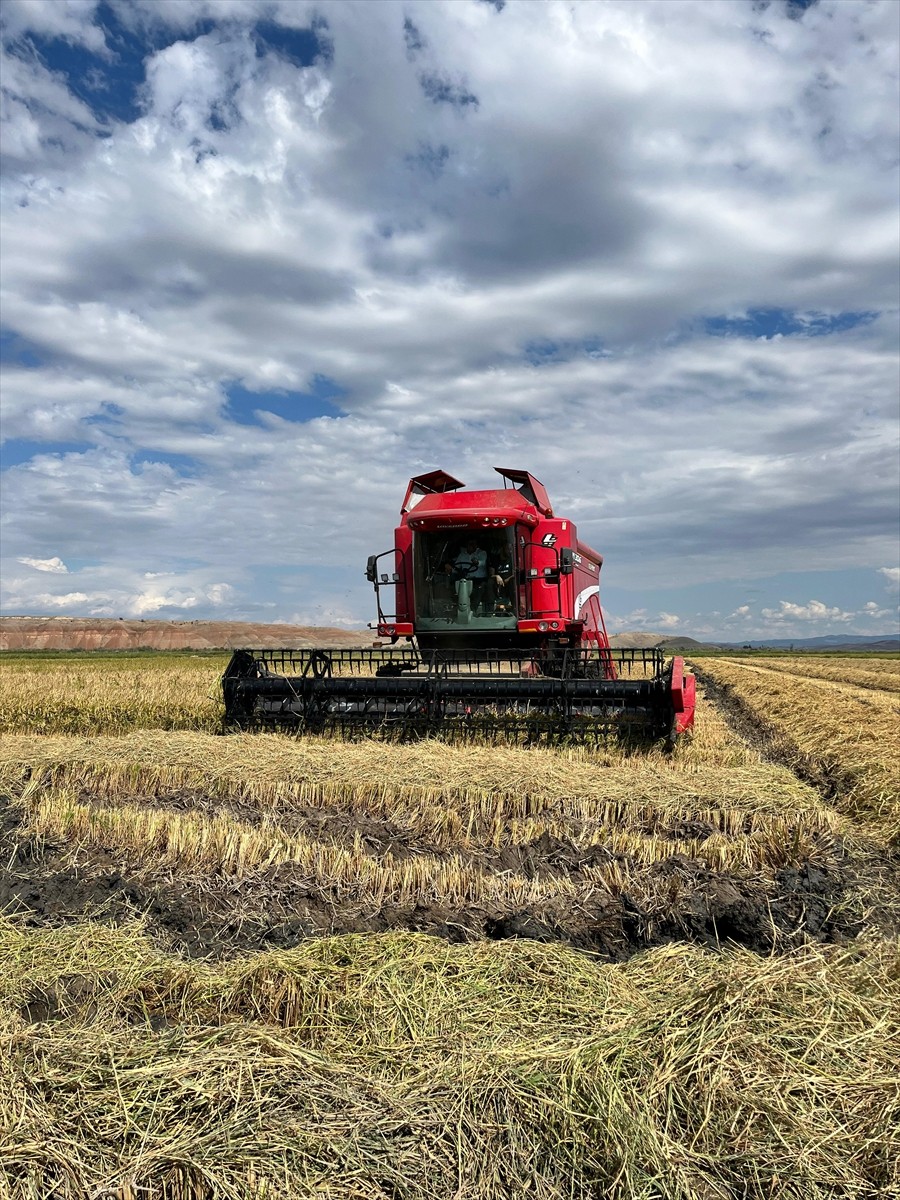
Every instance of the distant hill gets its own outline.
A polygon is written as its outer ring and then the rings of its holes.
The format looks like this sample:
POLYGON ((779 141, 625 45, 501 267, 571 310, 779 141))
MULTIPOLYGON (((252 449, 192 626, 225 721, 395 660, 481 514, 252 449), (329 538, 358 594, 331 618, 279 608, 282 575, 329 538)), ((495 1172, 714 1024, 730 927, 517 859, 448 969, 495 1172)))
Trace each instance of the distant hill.
POLYGON ((749 640, 740 642, 703 642, 687 636, 677 636, 639 631, 611 635, 610 644, 615 648, 632 649, 657 647, 666 650, 738 650, 746 648, 757 650, 788 650, 792 648, 799 652, 831 651, 856 652, 873 651, 900 652, 900 638, 835 635, 811 638, 749 640))
POLYGON ((863 651, 883 651, 900 652, 900 638, 893 639, 882 639, 871 642, 864 642, 844 644, 840 645, 841 650, 858 652, 863 651))
MULTIPOLYGON (((0 650, 126 650, 145 649, 168 650, 200 650, 246 648, 366 647, 373 643, 372 631, 244 622, 176 621, 67 617, 11 616, 0 618, 0 650)), ((639 631, 611 635, 610 642, 614 648, 630 649, 657 648, 667 651, 738 650, 748 645, 754 650, 793 648, 797 651, 835 650, 849 652, 876 651, 900 651, 900 638, 826 636, 817 638, 755 640, 751 642, 709 643, 686 636, 639 631)))
POLYGON ((66 617, 11 617, 0 617, 0 650, 122 650, 153 649, 157 650, 259 648, 281 648, 300 649, 312 647, 347 648, 371 645, 373 634, 365 630, 349 631, 330 628, 236 622, 131 620, 66 617))
POLYGON ((610 643, 612 647, 626 649, 659 648, 671 650, 680 649, 704 649, 717 648, 715 644, 702 642, 696 639, 686 636, 676 636, 637 631, 610 635, 610 643))
POLYGON ((659 646, 664 637, 659 634, 636 631, 610 635, 609 640, 611 646, 615 648, 639 649, 646 648, 653 648, 659 646))

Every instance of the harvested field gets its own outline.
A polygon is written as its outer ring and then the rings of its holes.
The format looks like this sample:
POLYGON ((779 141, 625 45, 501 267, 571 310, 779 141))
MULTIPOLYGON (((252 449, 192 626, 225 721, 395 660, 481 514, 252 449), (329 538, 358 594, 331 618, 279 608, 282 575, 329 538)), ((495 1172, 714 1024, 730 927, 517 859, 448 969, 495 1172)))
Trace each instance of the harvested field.
MULTIPOLYGON (((354 1197, 479 1200, 590 1198, 878 1197, 897 1186, 899 1091, 889 1049, 900 1010, 900 894, 881 819, 772 758, 773 736, 755 717, 700 695, 696 735, 672 753, 610 744, 587 749, 216 736, 215 660, 160 657, 142 677, 138 662, 5 664, 4 737, 0 750, 0 996, 8 1085, 0 1095, 0 1193, 23 1199, 193 1200, 354 1197)), ((786 686, 836 695, 836 684, 783 673, 786 686)), ((892 697, 862 687, 879 714, 892 697)), ((732 664, 704 659, 709 676, 732 664)))
POLYGON ((5 1161, 16 1195, 304 1197, 585 1197, 762 1197, 888 1196, 897 1185, 900 1117, 892 1043, 898 1036, 897 948, 863 943, 848 949, 807 949, 777 960, 737 951, 723 957, 680 945, 653 951, 622 966, 604 965, 564 949, 525 942, 464 946, 416 936, 344 937, 213 968, 165 959, 135 933, 83 928, 48 932, 4 930, 2 1005, 11 1035, 5 1065, 14 1081, 2 1113, 19 1134, 5 1161))
POLYGON ((775 667, 763 667, 747 660, 712 659, 704 661, 699 673, 717 687, 760 728, 772 752, 830 794, 836 807, 891 844, 900 842, 900 755, 897 736, 900 731, 900 698, 888 692, 797 675, 775 667))
POLYGON ((836 683, 895 693, 900 692, 900 658, 888 657, 881 659, 867 658, 860 661, 858 657, 829 655, 818 658, 805 656, 801 658, 794 657, 769 659, 753 656, 752 666, 770 669, 797 676, 827 680, 836 683))

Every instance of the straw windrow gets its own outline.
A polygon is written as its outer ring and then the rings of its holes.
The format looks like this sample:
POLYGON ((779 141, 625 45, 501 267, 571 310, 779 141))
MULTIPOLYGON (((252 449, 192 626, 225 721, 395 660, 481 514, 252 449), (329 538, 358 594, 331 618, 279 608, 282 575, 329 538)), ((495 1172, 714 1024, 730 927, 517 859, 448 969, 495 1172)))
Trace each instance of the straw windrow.
POLYGON ((900 658, 890 657, 883 659, 867 658, 862 660, 838 656, 819 658, 811 657, 767 658, 754 655, 751 666, 768 669, 804 678, 814 678, 832 682, 844 686, 859 687, 892 693, 900 692, 900 658))
POLYGON ((900 757, 897 753, 897 734, 900 727, 900 701, 889 693, 843 686, 827 680, 800 677, 743 660, 715 659, 703 660, 702 673, 729 690, 770 739, 773 750, 797 770, 833 795, 836 807, 891 844, 900 843, 900 757))
POLYGON ((79 930, 41 934, 3 931, 2 996, 7 1028, 4 1169, 12 1200, 47 1196, 55 1185, 71 1200, 102 1195, 191 1198, 358 1196, 498 1200, 529 1194, 543 1200, 590 1197, 782 1197, 792 1200, 887 1196, 898 1186, 900 1099, 891 1044, 900 1036, 897 945, 862 945, 850 950, 809 950, 778 960, 741 953, 716 958, 684 946, 651 951, 621 968, 596 964, 562 949, 521 944, 455 947, 418 937, 341 938, 216 968, 173 966, 132 933, 79 930))

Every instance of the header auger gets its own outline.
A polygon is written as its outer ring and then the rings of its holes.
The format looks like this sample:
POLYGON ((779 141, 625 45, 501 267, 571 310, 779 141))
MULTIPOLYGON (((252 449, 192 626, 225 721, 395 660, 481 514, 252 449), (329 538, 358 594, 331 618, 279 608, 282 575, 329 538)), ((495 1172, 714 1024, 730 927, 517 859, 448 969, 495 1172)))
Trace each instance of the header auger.
POLYGON ((366 573, 376 592, 378 636, 391 644, 370 650, 236 650, 223 678, 226 728, 375 734, 402 737, 479 734, 525 741, 590 740, 612 733, 670 741, 694 724, 694 679, 677 656, 666 662, 660 650, 615 650, 610 647, 598 598, 602 556, 579 540, 573 522, 555 515, 543 485, 526 471, 496 468, 505 486, 473 492, 440 469, 409 480, 392 549, 369 558, 366 573))

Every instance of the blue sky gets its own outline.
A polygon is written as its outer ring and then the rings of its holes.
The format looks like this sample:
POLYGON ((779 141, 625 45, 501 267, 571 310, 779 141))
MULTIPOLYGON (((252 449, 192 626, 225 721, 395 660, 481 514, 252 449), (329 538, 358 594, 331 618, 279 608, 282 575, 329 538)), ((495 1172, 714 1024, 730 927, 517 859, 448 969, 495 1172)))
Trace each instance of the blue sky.
POLYGON ((4 613, 260 619, 360 626, 373 616, 364 558, 387 547, 408 476, 440 466, 474 486, 487 484, 496 463, 530 469, 605 559, 605 604, 610 626, 734 639, 896 632, 898 592, 898 35, 894 0, 797 2, 742 0, 619 0, 590 4, 426 0, 323 3, 286 0, 3 0, 2 43, 2 604, 4 613))

